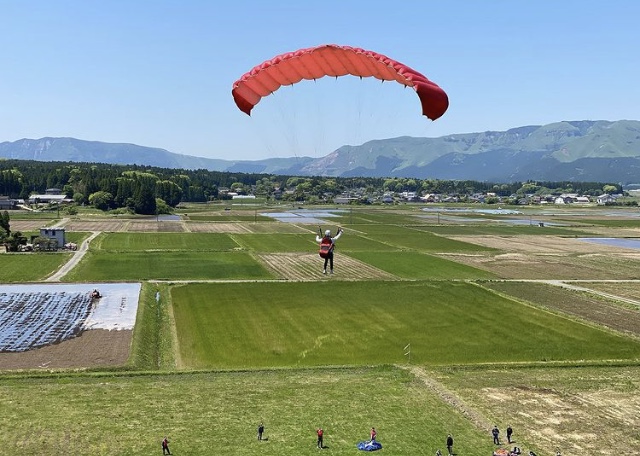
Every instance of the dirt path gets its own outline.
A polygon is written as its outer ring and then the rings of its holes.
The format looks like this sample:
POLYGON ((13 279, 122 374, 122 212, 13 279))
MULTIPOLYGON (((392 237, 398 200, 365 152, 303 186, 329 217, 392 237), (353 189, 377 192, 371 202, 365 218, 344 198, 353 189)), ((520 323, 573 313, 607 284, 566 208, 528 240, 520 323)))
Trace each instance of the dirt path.
POLYGON ((544 283, 562 288, 588 293, 603 297, 609 300, 622 302, 636 306, 640 308, 640 301, 635 299, 626 297, 611 293, 605 292, 584 286, 576 285, 576 283, 637 283, 640 287, 640 280, 555 280, 533 279, 510 279, 501 281, 506 282, 521 282, 544 283))
POLYGON ((457 394, 449 390, 441 383, 427 373, 423 367, 402 365, 397 365, 397 367, 408 371, 413 374, 417 378, 423 382, 426 387, 437 395, 445 402, 461 413, 464 417, 471 421, 477 428, 488 433, 492 428, 492 424, 479 412, 463 402, 457 394))
POLYGON ((88 250, 90 242, 101 233, 98 231, 94 231, 89 237, 82 242, 77 251, 75 251, 69 261, 63 265, 60 269, 50 276, 43 281, 47 282, 58 282, 71 270, 79 263, 88 250))
MULTIPOLYGON (((610 293, 605 292, 573 284, 566 281, 548 280, 547 283, 564 288, 579 291, 585 292, 603 297, 614 301, 618 301, 637 306, 640 309, 640 301, 634 299, 621 296, 610 293)), ((606 281, 609 282, 630 282, 628 281, 606 281)))

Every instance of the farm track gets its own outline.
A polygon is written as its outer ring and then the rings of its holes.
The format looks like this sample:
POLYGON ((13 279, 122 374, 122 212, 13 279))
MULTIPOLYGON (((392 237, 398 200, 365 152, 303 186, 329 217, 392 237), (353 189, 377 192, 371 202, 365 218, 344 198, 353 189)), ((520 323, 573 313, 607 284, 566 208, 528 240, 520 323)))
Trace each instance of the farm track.
POLYGON ((462 401, 458 395, 447 388, 441 383, 427 373, 423 368, 415 366, 397 365, 396 367, 407 370, 423 383, 426 387, 440 397, 442 401, 450 405, 464 416, 480 430, 489 432, 492 428, 490 421, 481 413, 462 401))
POLYGON ((86 239, 82 242, 77 251, 75 251, 68 262, 63 265, 53 274, 44 280, 46 282, 58 282, 70 271, 77 266, 84 256, 88 250, 90 242, 100 234, 101 232, 95 231, 86 239))

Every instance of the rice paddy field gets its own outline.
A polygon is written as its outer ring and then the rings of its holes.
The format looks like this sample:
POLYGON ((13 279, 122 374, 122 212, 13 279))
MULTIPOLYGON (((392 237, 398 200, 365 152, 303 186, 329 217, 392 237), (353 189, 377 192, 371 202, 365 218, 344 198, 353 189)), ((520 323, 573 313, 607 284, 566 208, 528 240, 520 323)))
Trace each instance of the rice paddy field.
MULTIPOLYGON (((582 237, 640 238, 635 212, 624 221, 611 224, 605 209, 588 211, 588 218, 575 216, 569 211, 486 217, 457 211, 441 222, 416 206, 296 210, 282 218, 271 218, 284 210, 277 207, 188 206, 177 221, 117 220, 83 215, 57 222, 73 228, 69 234, 80 240, 97 231, 86 251, 45 254, 0 254, 2 283, 39 283, 65 265, 71 269, 60 279, 67 284, 142 283, 142 289, 127 361, 50 369, 40 356, 32 367, 11 367, 15 357, 0 352, 0 448, 8 454, 140 455, 161 452, 160 440, 167 435, 173 455, 316 455, 315 430, 321 426, 325 432, 324 451, 337 455, 357 454, 356 446, 375 425, 385 455, 433 454, 444 451, 447 434, 453 434, 455 455, 490 455, 499 447, 492 443, 490 428, 513 426, 515 445, 539 455, 608 455, 624 446, 625 454, 640 455, 640 250, 580 242, 582 237), (324 276, 315 238, 319 228, 334 230, 340 224, 346 232, 337 242, 334 274, 324 276), (562 219, 562 227, 511 223, 515 218, 535 218, 549 223, 562 219), (255 429, 263 421, 267 440, 258 442, 255 429), (320 219, 327 212, 325 223, 307 223, 309 213, 320 219)), ((83 336, 40 349, 54 357, 71 344, 89 354, 109 341, 105 332, 103 338, 83 336)))

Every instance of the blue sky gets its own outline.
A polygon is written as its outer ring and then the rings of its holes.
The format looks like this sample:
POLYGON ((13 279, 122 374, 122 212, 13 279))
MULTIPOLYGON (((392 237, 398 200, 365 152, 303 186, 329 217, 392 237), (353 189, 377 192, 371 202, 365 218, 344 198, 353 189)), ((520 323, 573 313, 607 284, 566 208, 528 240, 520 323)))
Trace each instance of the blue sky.
POLYGON ((372 139, 400 136, 439 136, 544 124, 565 120, 640 120, 640 24, 640 2, 633 0, 441 1, 395 2, 371 0, 278 1, 112 0, 0 0, 0 142, 63 136, 95 141, 133 143, 183 154, 212 158, 253 160, 267 157, 324 156, 343 144, 360 144, 372 139), (416 93, 397 84, 346 77, 298 83, 261 100, 250 117, 237 110, 231 96, 232 83, 252 67, 281 53, 328 43, 356 46, 382 53, 425 74, 449 93, 450 107, 443 117, 434 122, 421 115, 416 93))

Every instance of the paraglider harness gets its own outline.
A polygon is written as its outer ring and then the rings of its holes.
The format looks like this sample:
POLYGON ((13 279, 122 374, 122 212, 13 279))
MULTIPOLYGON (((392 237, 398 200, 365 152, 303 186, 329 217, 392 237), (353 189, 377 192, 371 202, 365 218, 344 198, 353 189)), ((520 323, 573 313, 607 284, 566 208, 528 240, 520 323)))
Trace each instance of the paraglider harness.
MULTIPOLYGON (((318 253, 321 258, 329 258, 333 252, 335 245, 333 241, 331 236, 322 236, 322 231, 319 226, 319 233, 322 238, 319 249, 318 253)), ((339 227, 337 231, 338 233, 342 230, 339 227)))
POLYGON ((324 258, 328 258, 331 254, 332 253, 334 248, 334 244, 330 236, 324 236, 320 244, 319 252, 318 252, 320 257, 324 258))

